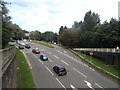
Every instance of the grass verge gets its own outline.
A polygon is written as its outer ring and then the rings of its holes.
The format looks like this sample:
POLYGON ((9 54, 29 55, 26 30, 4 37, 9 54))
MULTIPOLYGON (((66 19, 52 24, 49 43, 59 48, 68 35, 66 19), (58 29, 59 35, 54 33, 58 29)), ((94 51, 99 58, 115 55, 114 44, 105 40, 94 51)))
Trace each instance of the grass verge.
POLYGON ((40 44, 46 46, 50 48, 54 48, 55 47, 50 44, 50 43, 39 41, 34 41, 36 40, 32 41, 32 42, 40 44))
MULTIPOLYGON (((72 50, 73 49, 69 49, 71 52, 78 56, 80 57, 78 58, 81 58, 89 63, 90 63, 91 60, 93 66, 95 66, 100 69, 107 73, 108 74, 112 75, 114 78, 114 76, 120 78, 120 73, 119 75, 120 72, 118 68, 120 67, 115 67, 117 68, 110 66, 106 67, 104 64, 104 63, 93 57, 91 58, 90 56, 86 55, 83 54, 72 50)), ((118 79, 119 80, 120 82, 120 79, 118 79)))
POLYGON ((27 64, 27 62, 22 52, 17 48, 16 49, 17 54, 18 66, 18 73, 17 71, 18 79, 18 88, 35 88, 35 84, 32 77, 32 74, 27 64))

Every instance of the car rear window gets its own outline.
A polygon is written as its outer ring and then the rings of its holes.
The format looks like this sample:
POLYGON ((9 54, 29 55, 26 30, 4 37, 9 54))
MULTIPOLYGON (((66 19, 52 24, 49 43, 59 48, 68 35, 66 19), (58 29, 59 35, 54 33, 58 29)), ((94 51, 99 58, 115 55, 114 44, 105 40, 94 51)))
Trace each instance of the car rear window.
POLYGON ((60 65, 58 65, 59 69, 64 69, 64 66, 60 65))

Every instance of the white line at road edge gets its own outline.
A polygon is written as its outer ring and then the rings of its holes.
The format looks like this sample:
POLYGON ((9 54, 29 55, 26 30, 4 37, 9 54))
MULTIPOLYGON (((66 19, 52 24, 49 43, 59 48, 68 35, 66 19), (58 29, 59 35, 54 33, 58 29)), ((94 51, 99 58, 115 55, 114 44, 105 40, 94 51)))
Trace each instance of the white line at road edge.
POLYGON ((65 86, 56 78, 56 80, 60 83, 62 87, 66 90, 65 86))
POLYGON ((54 75, 47 66, 46 69, 53 75, 54 75))
POLYGON ((104 88, 102 87, 98 84, 96 83, 94 84, 101 88, 104 88))
POLYGON ((69 64, 62 60, 61 61, 67 65, 69 65, 69 64))
POLYGON ((74 67, 73 69, 86 78, 88 77, 76 69, 74 67))
POLYGON ((30 68, 31 70, 32 66, 27 57, 25 53, 21 50, 20 50, 23 54, 25 57, 30 68))

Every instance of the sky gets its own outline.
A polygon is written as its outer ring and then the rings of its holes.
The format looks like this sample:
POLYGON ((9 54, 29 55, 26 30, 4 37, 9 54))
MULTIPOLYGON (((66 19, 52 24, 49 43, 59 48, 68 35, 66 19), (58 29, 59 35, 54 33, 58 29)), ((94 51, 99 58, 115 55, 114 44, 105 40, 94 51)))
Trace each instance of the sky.
POLYGON ((13 17, 12 18, 11 21, 16 24, 20 26, 20 28, 24 29, 28 31, 33 31, 37 30, 41 32, 50 31, 58 33, 61 26, 66 26, 69 28, 71 28, 74 23, 74 21, 79 21, 77 22, 83 21, 83 19, 85 15, 85 13, 89 11, 90 10, 93 12, 97 13, 100 15, 101 23, 107 20, 108 21, 110 21, 111 18, 115 18, 118 19, 118 3, 120 0, 3 0, 8 2, 12 3, 8 5, 7 6, 9 10, 9 16, 13 17))

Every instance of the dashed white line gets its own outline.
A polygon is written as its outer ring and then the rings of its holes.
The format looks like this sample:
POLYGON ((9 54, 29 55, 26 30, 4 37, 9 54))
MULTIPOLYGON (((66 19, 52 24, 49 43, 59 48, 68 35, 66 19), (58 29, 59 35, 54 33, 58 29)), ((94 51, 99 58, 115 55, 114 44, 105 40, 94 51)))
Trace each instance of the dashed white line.
POLYGON ((60 83, 62 87, 66 90, 65 86, 56 78, 56 80, 60 83))
POLYGON ((41 60, 37 59, 43 64, 44 66, 44 64, 41 60))
POLYGON ((56 49, 57 52, 62 53, 61 51, 57 50, 56 49))
POLYGON ((51 61, 53 60, 49 59, 50 62, 53 62, 51 61))
MULTIPOLYGON (((89 66, 84 63, 81 62, 77 60, 66 54, 63 54, 66 56, 79 63, 87 67, 89 67, 89 66)), ((96 71, 95 70, 90 67, 90 68, 92 71, 96 71)))
POLYGON ((88 77, 76 69, 74 67, 73 69, 86 78, 88 77))
POLYGON ((40 60, 39 59, 36 55, 33 54, 38 60, 40 62, 44 65, 44 63, 40 60))
POLYGON ((53 75, 54 75, 47 66, 46 69, 53 75))
POLYGON ((61 61, 67 65, 69 65, 69 64, 62 60, 61 61))
POLYGON ((55 55, 52 55, 56 58, 58 59, 60 58, 55 55))
POLYGON ((104 88, 102 87, 98 84, 96 83, 94 84, 101 88, 104 88))

